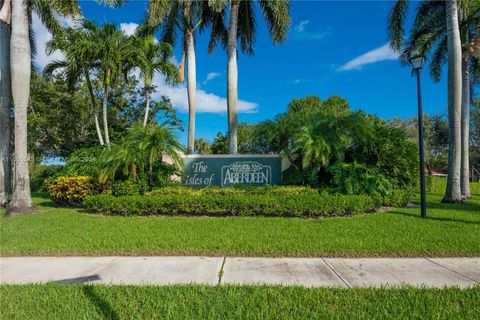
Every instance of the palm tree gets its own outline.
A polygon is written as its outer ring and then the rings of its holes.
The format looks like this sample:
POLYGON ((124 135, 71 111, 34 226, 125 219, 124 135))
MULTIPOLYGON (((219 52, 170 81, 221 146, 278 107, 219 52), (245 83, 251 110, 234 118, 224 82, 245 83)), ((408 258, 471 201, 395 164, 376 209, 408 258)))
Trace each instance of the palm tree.
POLYGON ((211 145, 208 141, 201 138, 195 140, 195 150, 196 150, 198 154, 207 154, 211 152, 211 145))
POLYGON ((0 15, 0 72, 1 76, 0 87, 0 130, 2 134, 0 141, 0 206, 5 206, 8 202, 11 187, 10 162, 11 135, 10 124, 11 96, 10 65, 10 0, 0 0, 0 6, 1 10, 0 15))
MULTIPOLYGON (((19 1, 3 0, 0 12, 0 19, 2 24, 11 24, 11 33, 3 32, 0 45, 1 48, 7 48, 10 42, 10 54, 4 54, 0 57, 2 66, 6 65, 10 58, 10 74, 2 72, 2 78, 11 79, 11 90, 15 111, 15 145, 14 170, 13 174, 14 182, 13 196, 10 203, 8 211, 10 215, 29 213, 35 211, 31 198, 28 168, 27 133, 27 107, 29 96, 31 65, 31 50, 30 43, 32 39, 29 27, 29 21, 32 11, 36 12, 49 31, 54 35, 62 29, 55 16, 75 16, 80 14, 80 9, 77 0, 66 1, 62 0, 49 0, 19 1)), ((125 0, 98 0, 111 5, 120 5, 125 0)), ((2 100, 8 96, 1 96, 2 100)))
POLYGON ((161 126, 155 123, 151 123, 148 127, 135 126, 132 128, 130 133, 133 138, 133 141, 136 141, 141 153, 145 154, 149 168, 148 173, 151 183, 153 183, 153 169, 154 163, 160 160, 161 161, 164 154, 168 155, 173 161, 174 165, 179 169, 181 165, 181 159, 179 154, 185 151, 183 146, 179 141, 177 136, 173 133, 173 129, 171 127, 161 126))
POLYGON ((110 147, 110 142, 108 126, 108 105, 109 91, 113 82, 118 77, 125 75, 132 68, 132 64, 134 53, 133 45, 131 39, 128 37, 113 24, 105 24, 100 27, 88 20, 84 20, 82 26, 86 32, 86 40, 94 49, 95 63, 102 74, 103 92, 103 96, 102 111, 105 141, 107 147, 110 147))
POLYGON ((447 186, 446 192, 442 201, 452 203, 462 202, 462 197, 460 181, 461 157, 461 132, 462 76, 462 54, 461 43, 458 19, 458 8, 456 0, 447 0, 446 5, 447 36, 448 58, 448 103, 449 125, 449 160, 447 186))
POLYGON ((51 40, 47 44, 47 53, 50 54, 56 50, 61 50, 66 58, 64 61, 53 61, 46 66, 43 71, 45 75, 50 76, 57 70, 63 70, 65 74, 65 79, 70 88, 73 88, 83 77, 86 83, 90 97, 95 126, 100 145, 104 146, 104 142, 98 118, 97 98, 94 93, 90 73, 94 69, 95 49, 92 42, 87 41, 86 34, 83 29, 77 28, 78 29, 68 28, 59 33, 51 40))
MULTIPOLYGON (((218 13, 214 12, 210 6, 208 1, 197 0, 187 1, 161 0, 150 0, 148 9, 147 26, 146 28, 152 32, 159 28, 162 28, 162 34, 161 41, 173 45, 176 40, 177 32, 182 33, 182 59, 179 67, 180 75, 180 82, 184 81, 184 70, 185 56, 187 61, 187 88, 189 111, 187 153, 194 154, 195 126, 196 100, 196 69, 195 46, 195 34, 197 30, 201 32, 209 25, 220 28, 223 15, 223 10, 219 9, 218 13)), ((212 32, 212 39, 219 39, 221 36, 212 32)))
MULTIPOLYGON (((237 153, 238 147, 238 77, 237 54, 237 38, 239 39, 242 51, 253 56, 253 46, 256 35, 256 27, 254 1, 248 0, 230 0, 229 5, 230 15, 228 25, 227 53, 228 57, 227 70, 227 96, 228 118, 229 153, 233 154, 237 153)), ((275 45, 285 40, 291 23, 289 12, 289 0, 278 0, 274 1, 260 0, 259 4, 273 39, 275 45)))
POLYGON ((150 94, 156 89, 152 86, 153 76, 156 71, 162 73, 166 76, 167 81, 173 84, 177 82, 178 78, 178 73, 176 67, 169 60, 172 54, 172 50, 170 45, 166 43, 155 43, 153 35, 149 35, 145 37, 139 37, 136 41, 135 47, 136 51, 135 60, 135 65, 139 67, 141 77, 143 78, 144 84, 143 90, 145 95, 145 113, 143 123, 143 127, 146 127, 149 118, 150 104, 150 94))
MULTIPOLYGON (((39 0, 35 1, 11 1, 11 9, 10 61, 11 81, 11 89, 15 113, 14 144, 15 142, 14 171, 14 185, 12 198, 9 207, 8 211, 10 215, 33 213, 34 209, 31 197, 28 164, 27 137, 27 107, 29 98, 31 67, 31 54, 29 20, 32 10, 36 11, 43 22, 50 31, 56 34, 60 29, 60 25, 55 18, 55 14, 70 15, 74 15, 80 12, 78 4, 74 1, 49 0, 39 0)), ((9 16, 8 9, 10 1, 4 1, 2 9, 8 12, 4 15, 9 16)))
POLYGON ((100 161, 102 168, 100 174, 100 182, 104 183, 109 180, 113 180, 116 175, 120 174, 127 178, 137 181, 139 180, 139 174, 148 164, 148 173, 151 183, 154 177, 153 168, 155 163, 162 160, 162 156, 166 154, 172 158, 177 168, 181 165, 181 160, 179 153, 185 150, 174 133, 172 128, 167 126, 160 126, 153 122, 145 127, 141 124, 137 124, 130 129, 128 135, 118 144, 112 144, 111 150, 105 150, 102 155, 100 161))
MULTIPOLYGON (((447 0, 445 3, 445 13, 446 35, 445 42, 441 45, 447 48, 448 58, 448 96, 449 130, 449 158, 447 186, 446 192, 443 201, 453 203, 462 201, 461 187, 460 183, 461 159, 461 118, 462 86, 462 54, 458 14, 458 5, 456 0, 447 0)), ((408 0, 397 0, 390 14, 388 24, 388 32, 391 43, 391 47, 397 51, 401 51, 403 42, 404 28, 408 7, 408 0)), ((416 16, 423 19, 427 16, 432 14, 432 7, 424 6, 419 6, 419 11, 416 16)), ((432 5, 439 10, 440 2, 436 2, 432 5)), ((441 22, 437 19, 435 23, 441 22)))
MULTIPOLYGON (((469 121, 471 82, 477 81, 474 76, 480 74, 478 59, 475 55, 476 45, 476 35, 480 33, 479 26, 480 16, 478 15, 480 8, 480 4, 472 2, 463 2, 459 24, 462 43, 462 87, 461 138, 462 142, 461 149, 461 187, 463 198, 470 198, 469 173, 469 121)), ((445 62, 448 51, 447 46, 448 41, 447 37, 446 12, 446 3, 442 1, 423 1, 419 5, 414 23, 409 37, 402 51, 401 59, 405 64, 412 54, 419 52, 425 55, 429 54, 433 51, 430 67, 430 75, 436 81, 440 80, 442 71, 442 67, 445 62)))

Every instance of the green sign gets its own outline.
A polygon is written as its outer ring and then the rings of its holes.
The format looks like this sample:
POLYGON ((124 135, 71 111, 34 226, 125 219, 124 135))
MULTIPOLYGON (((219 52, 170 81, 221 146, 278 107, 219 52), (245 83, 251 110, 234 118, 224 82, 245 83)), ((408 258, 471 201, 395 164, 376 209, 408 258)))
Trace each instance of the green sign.
POLYGON ((188 155, 183 158, 185 176, 182 180, 182 183, 190 187, 205 187, 216 186, 227 187, 239 185, 254 185, 256 186, 281 184, 281 157, 278 155, 188 155))

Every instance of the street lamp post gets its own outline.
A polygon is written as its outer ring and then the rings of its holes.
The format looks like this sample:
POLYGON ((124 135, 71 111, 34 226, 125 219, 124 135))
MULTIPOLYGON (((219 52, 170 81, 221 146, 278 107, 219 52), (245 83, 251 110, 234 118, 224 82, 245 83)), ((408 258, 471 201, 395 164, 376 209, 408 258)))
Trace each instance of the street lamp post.
POLYGON ((425 178, 424 143, 423 113, 422 108, 421 85, 421 80, 420 75, 426 58, 422 55, 415 55, 409 59, 410 64, 412 65, 414 74, 416 74, 417 80, 418 109, 418 127, 419 141, 420 163, 420 176, 421 198, 421 217, 426 219, 426 197, 425 178))

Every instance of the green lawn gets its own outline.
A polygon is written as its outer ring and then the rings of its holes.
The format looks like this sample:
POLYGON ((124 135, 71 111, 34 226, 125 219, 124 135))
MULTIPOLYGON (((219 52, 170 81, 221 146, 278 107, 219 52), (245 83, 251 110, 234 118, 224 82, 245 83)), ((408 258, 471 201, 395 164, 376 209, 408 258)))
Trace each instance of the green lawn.
POLYGON ((419 217, 419 209, 396 209, 390 212, 347 217, 317 219, 242 217, 120 217, 91 215, 79 210, 55 207, 49 199, 38 194, 34 199, 41 214, 21 217, 0 219, 0 255, 7 255, 234 255, 257 256, 480 256, 480 196, 476 195, 473 199, 462 205, 450 205, 440 204, 441 194, 429 194, 429 218, 425 220, 419 217))
POLYGON ((442 289, 417 289, 408 287, 385 289, 346 289, 256 286, 218 286, 214 287, 198 286, 169 286, 165 287, 143 286, 102 286, 57 285, 0 286, 2 319, 150 319, 155 318, 176 319, 477 319, 480 312, 480 287, 462 290, 456 288, 442 289))

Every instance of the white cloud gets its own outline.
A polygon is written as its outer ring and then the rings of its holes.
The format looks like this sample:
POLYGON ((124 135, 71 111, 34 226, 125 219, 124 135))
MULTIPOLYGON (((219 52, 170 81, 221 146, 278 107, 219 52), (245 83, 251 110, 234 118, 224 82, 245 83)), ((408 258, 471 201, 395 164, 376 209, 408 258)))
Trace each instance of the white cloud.
POLYGON ((294 27, 294 30, 298 32, 304 32, 306 27, 310 22, 309 20, 305 20, 301 21, 298 25, 294 27))
POLYGON ((204 85, 205 85, 210 81, 222 75, 220 74, 222 73, 214 72, 210 72, 209 74, 208 72, 206 79, 201 83, 204 85))
MULTIPOLYGON (((60 60, 64 59, 64 55, 58 50, 49 55, 48 56, 45 50, 46 48, 46 43, 52 38, 51 34, 42 23, 40 19, 36 13, 32 13, 32 28, 34 32, 35 36, 36 50, 36 54, 34 58, 34 63, 41 71, 49 63, 55 60, 60 60)), ((75 24, 71 19, 62 17, 57 17, 57 18, 63 26, 72 26, 75 24)))
POLYGON ((120 29, 128 36, 130 36, 134 34, 136 30, 139 25, 136 23, 121 23, 120 25, 120 29))
POLYGON ((316 31, 308 30, 312 28, 308 28, 309 24, 310 24, 310 20, 303 20, 297 24, 293 29, 293 35, 295 39, 300 40, 320 40, 326 37, 330 32, 330 27, 323 31, 316 31))
POLYGON ((300 79, 296 79, 291 83, 295 84, 299 84, 303 81, 300 79))
MULTIPOLYGON (((174 107, 181 112, 188 112, 188 98, 186 84, 181 84, 174 86, 167 85, 164 75, 156 74, 154 76, 153 83, 156 87, 155 91, 152 95, 152 99, 158 101, 163 96, 167 96, 171 101, 174 107)), ((196 92, 196 113, 225 113, 227 110, 227 99, 214 94, 206 92, 205 90, 197 89, 196 92)), ((253 102, 238 100, 238 109, 239 113, 256 113, 258 110, 258 104, 253 102)), ((138 77, 140 71, 136 70, 132 73, 138 77)))
POLYGON ((361 69, 365 65, 388 60, 398 60, 399 54, 393 51, 390 47, 388 43, 380 47, 359 56, 348 62, 337 69, 337 71, 341 71, 356 70, 361 69))

